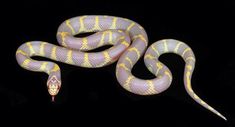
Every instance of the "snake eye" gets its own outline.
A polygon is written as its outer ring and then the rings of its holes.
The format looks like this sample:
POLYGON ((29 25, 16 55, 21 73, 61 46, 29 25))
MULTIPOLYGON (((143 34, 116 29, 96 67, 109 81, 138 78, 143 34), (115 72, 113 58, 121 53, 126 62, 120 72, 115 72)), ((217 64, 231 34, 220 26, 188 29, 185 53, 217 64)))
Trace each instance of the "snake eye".
POLYGON ((55 97, 58 93, 60 89, 61 83, 56 77, 57 76, 53 76, 48 80, 47 85, 49 94, 52 96, 52 101, 54 101, 54 95, 55 97))

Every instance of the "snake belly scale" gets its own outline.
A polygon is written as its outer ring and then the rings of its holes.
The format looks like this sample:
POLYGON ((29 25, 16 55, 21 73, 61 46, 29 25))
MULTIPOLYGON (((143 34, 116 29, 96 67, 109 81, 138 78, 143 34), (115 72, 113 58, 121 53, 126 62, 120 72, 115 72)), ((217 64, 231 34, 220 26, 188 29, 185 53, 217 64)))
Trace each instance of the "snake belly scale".
POLYGON ((166 90, 170 85, 172 81, 172 75, 170 70, 162 63, 158 60, 159 56, 165 53, 174 53, 179 55, 185 60, 184 82, 187 93, 198 103, 213 113, 226 120, 226 118, 221 114, 196 95, 191 86, 191 79, 195 64, 195 57, 191 48, 183 42, 173 39, 166 39, 160 40, 154 43, 146 50, 148 43, 148 38, 146 33, 142 26, 135 22, 125 18, 110 16, 101 16, 90 15, 86 16, 80 16, 69 19, 65 21, 59 26, 57 34, 57 40, 61 46, 54 45, 46 42, 38 41, 31 41, 23 44, 16 50, 16 58, 19 65, 25 69, 32 71, 43 72, 47 73, 49 75, 47 83, 48 92, 52 97, 52 102, 58 93, 61 87, 61 81, 60 68, 56 63, 47 61, 39 61, 31 59, 32 56, 40 56, 64 63, 81 67, 90 68, 97 68, 109 65, 117 61, 116 70, 116 77, 121 86, 128 91, 140 95, 151 95, 160 93, 166 90), (141 79, 134 76, 131 72, 132 68, 144 53, 144 62, 149 71, 157 77, 150 80, 141 79), (99 52, 85 52, 105 45, 114 45, 110 48, 99 52), (89 36, 81 38, 74 37, 74 35, 89 32, 96 32, 89 36))

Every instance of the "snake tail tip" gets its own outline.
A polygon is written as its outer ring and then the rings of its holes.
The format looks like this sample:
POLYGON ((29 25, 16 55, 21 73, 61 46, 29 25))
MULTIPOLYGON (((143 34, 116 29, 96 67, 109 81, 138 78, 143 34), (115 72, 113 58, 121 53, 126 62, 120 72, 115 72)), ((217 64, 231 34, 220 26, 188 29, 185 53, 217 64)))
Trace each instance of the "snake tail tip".
POLYGON ((219 112, 217 115, 226 121, 227 121, 227 118, 221 114, 219 112))
POLYGON ((222 118, 226 121, 227 121, 227 118, 223 116, 222 118))

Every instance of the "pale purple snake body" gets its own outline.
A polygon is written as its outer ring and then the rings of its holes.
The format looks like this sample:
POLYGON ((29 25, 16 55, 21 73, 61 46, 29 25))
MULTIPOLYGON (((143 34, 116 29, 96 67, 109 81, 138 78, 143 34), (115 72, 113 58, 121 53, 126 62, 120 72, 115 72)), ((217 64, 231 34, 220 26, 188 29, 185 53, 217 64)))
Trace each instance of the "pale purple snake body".
POLYGON ((33 41, 22 44, 18 49, 16 53, 16 58, 19 65, 24 68, 31 71, 46 72, 49 76, 47 83, 48 91, 54 101, 54 95, 55 97, 58 93, 61 86, 60 67, 55 63, 46 61, 37 61, 29 58, 33 56, 39 56, 48 58, 57 61, 81 67, 94 68, 102 67, 110 64, 118 60, 116 68, 116 78, 123 88, 133 93, 141 95, 149 95, 161 93, 169 87, 172 80, 172 76, 170 70, 162 63, 158 59, 161 54, 168 53, 174 53, 179 55, 185 60, 184 82, 187 93, 198 103, 217 115, 226 120, 226 118, 221 114, 197 96, 192 89, 191 84, 191 78, 195 64, 195 57, 193 52, 189 46, 180 41, 172 39, 166 39, 155 42, 145 51, 148 45, 148 38, 144 29, 137 23, 128 19, 118 17, 106 16, 80 16, 69 19, 62 23, 58 29, 57 39, 61 46, 54 45, 46 42, 38 41, 33 41), (145 64, 150 72, 154 74, 156 78, 150 80, 140 79, 134 76, 131 72, 133 67, 143 54, 145 52, 144 59, 145 64), (105 45, 114 45, 110 48, 100 52, 85 52, 105 45), (95 34, 82 38, 76 38, 74 35, 87 32, 96 32, 95 34))

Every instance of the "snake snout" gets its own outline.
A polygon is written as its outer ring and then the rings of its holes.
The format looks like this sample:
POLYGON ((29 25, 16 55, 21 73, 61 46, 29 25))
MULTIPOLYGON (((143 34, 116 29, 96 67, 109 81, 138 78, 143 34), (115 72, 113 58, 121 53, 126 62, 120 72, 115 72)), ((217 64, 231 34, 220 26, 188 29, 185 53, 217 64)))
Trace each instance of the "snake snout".
POLYGON ((54 101, 54 97, 58 94, 59 91, 61 86, 61 82, 58 80, 56 76, 53 76, 49 78, 47 84, 49 94, 52 96, 52 101, 54 101))

